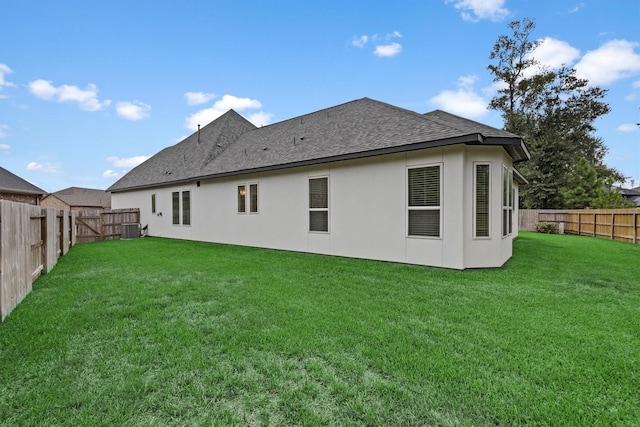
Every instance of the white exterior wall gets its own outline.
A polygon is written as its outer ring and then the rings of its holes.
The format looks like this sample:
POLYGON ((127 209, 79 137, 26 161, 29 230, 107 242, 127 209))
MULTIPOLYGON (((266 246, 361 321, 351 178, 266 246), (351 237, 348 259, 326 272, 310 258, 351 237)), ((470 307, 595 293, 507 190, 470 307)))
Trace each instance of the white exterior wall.
MULTIPOLYGON (((142 226, 149 224, 148 233, 153 236, 215 242, 434 266, 458 269, 501 266, 511 255, 511 237, 501 238, 501 186, 503 162, 511 166, 511 160, 501 147, 473 147, 458 145, 333 163, 203 181, 199 187, 194 182, 187 185, 142 190, 112 194, 112 208, 140 208, 142 226), (407 237, 407 167, 442 164, 441 225, 441 238, 407 237), (473 189, 474 163, 477 159, 491 163, 491 238, 473 239, 473 189), (325 176, 329 178, 329 233, 308 232, 308 178, 325 176), (172 225, 172 191, 191 191, 191 226, 172 225), (237 213, 237 185, 258 183, 258 213, 237 213), (151 213, 151 194, 156 194, 156 214, 151 213)), ((247 212, 250 206, 247 192, 247 212)))

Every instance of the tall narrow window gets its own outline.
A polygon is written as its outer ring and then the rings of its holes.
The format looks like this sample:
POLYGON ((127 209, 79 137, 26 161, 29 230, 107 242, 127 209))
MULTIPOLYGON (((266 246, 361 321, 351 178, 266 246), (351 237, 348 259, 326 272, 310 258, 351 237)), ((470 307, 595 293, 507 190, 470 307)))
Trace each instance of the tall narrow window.
POLYGON ((490 204, 489 192, 490 184, 490 164, 475 164, 475 237, 490 237, 490 230, 489 226, 490 222, 489 208, 490 204))
POLYGON ((246 211, 246 186, 244 185, 240 185, 237 187, 238 207, 238 213, 245 213, 246 211))
POLYGON ((250 205, 250 213, 257 213, 258 211, 258 184, 251 184, 249 185, 250 205))
POLYGON ((156 213, 156 194, 152 194, 151 197, 151 211, 152 213, 156 213))
POLYGON ((327 176, 322 178, 313 178, 309 179, 309 231, 318 232, 328 232, 329 228, 328 213, 329 215, 328 200, 328 180, 327 176))
POLYGON ((441 165, 435 165, 408 169, 408 236, 440 237, 441 211, 441 165))
POLYGON ((190 225, 190 191, 183 191, 182 194, 182 224, 185 225, 190 225))
POLYGON ((173 192, 172 195, 172 222, 174 225, 178 225, 180 220, 180 196, 179 192, 173 192))
POLYGON ((502 235, 504 237, 512 233, 512 224, 513 204, 514 200, 513 193, 513 172, 506 167, 503 167, 503 181, 502 185, 503 189, 502 202, 502 235))

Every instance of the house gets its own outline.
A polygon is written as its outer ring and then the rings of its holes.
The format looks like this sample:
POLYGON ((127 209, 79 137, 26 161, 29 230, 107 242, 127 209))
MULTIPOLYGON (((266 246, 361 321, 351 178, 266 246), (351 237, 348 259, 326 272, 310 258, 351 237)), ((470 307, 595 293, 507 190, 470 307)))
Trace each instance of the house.
POLYGON ((95 189, 76 187, 70 187, 65 189, 49 194, 43 198, 41 204, 46 207, 52 207, 58 209, 76 210, 99 209, 109 209, 111 206, 111 194, 107 191, 95 189))
POLYGON ((45 191, 1 167, 0 168, 0 199, 7 200, 35 205, 39 205, 42 198, 46 193, 45 191))
POLYGON ((620 192, 628 201, 634 204, 639 207, 640 207, 640 186, 631 189, 621 188, 620 192))
POLYGON ((113 208, 140 208, 142 225, 148 225, 148 235, 389 261, 459 269, 501 266, 512 256, 512 239, 516 234, 518 187, 527 181, 513 168, 513 164, 530 158, 522 137, 441 111, 421 114, 367 98, 364 98, 259 128, 231 110, 177 144, 166 148, 132 170, 110 187, 113 208))

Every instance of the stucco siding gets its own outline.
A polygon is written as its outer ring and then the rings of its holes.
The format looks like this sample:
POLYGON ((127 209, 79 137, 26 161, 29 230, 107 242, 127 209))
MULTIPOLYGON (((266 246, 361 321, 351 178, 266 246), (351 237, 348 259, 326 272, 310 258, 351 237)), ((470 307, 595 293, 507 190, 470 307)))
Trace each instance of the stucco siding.
POLYGON ((475 267, 496 267, 502 265, 511 254, 511 238, 501 238, 501 183, 502 165, 509 157, 501 147, 478 147, 456 145, 360 159, 210 180, 195 181, 186 185, 113 193, 112 208, 140 207, 142 225, 148 225, 149 235, 154 236, 206 241, 399 262, 460 269, 475 267), (441 219, 441 238, 407 237, 407 168, 436 164, 442 167, 441 219), (473 239, 473 165, 478 159, 491 163, 491 238, 473 239), (327 177, 329 192, 329 232, 309 232, 309 178, 327 177), (172 192, 190 191, 191 225, 172 225, 172 192), (258 213, 238 213, 238 185, 258 184, 258 213), (151 212, 151 194, 155 194, 156 212, 151 212))

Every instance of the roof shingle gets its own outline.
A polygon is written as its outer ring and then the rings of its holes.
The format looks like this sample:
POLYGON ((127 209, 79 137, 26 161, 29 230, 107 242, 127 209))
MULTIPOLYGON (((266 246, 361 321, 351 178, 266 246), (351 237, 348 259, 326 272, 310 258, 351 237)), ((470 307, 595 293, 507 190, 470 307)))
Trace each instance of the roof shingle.
POLYGON ((107 190, 113 192, 206 178, 334 161, 446 145, 454 143, 505 145, 515 161, 529 158, 521 137, 516 135, 440 111, 424 115, 367 98, 357 100, 259 128, 254 126, 241 116, 232 110, 200 130, 200 143, 196 133, 157 154, 131 171, 107 190))

